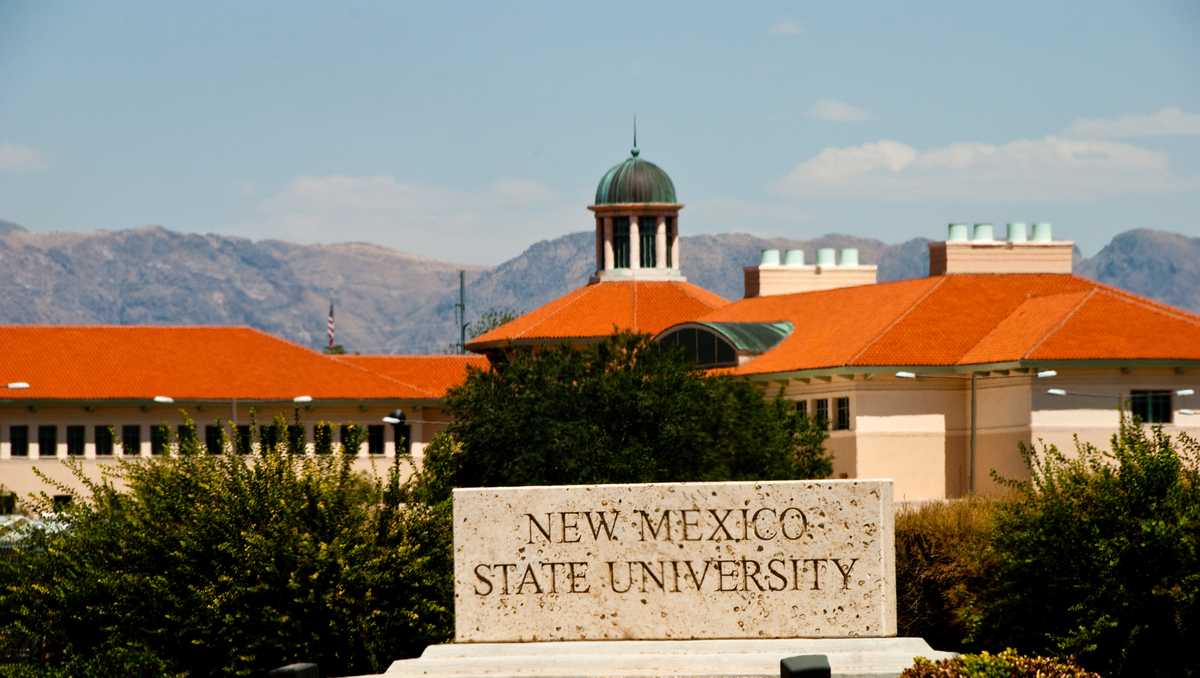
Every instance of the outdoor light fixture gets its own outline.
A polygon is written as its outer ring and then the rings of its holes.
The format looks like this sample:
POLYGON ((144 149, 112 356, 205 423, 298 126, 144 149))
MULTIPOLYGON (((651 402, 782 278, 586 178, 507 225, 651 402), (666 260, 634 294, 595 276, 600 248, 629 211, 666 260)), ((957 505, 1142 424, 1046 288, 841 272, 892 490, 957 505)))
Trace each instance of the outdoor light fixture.
POLYGON ((387 424, 398 425, 405 423, 406 419, 405 413, 401 410, 397 409, 382 418, 382 421, 387 424))
POLYGON ((896 378, 907 379, 917 379, 917 374, 913 372, 909 371, 898 371, 894 374, 896 378))
POLYGON ((153 401, 157 403, 168 404, 173 403, 174 399, 171 397, 163 395, 157 395, 153 397, 153 401))
POLYGON ((1065 389, 1057 388, 1051 388, 1046 391, 1049 395, 1058 396, 1064 396, 1069 395, 1065 389))
POLYGON ((1192 396, 1196 393, 1194 388, 1185 388, 1174 391, 1176 396, 1192 396))
POLYGON ((1043 370, 1036 373, 1036 378, 1049 378, 1057 376, 1057 371, 1052 369, 1047 370, 1043 370))
POLYGON ((298 403, 311 403, 313 400, 312 396, 308 395, 301 395, 293 398, 293 402, 298 403))
POLYGON ((7 388, 14 390, 26 389, 30 388, 30 384, 28 382, 18 381, 16 382, 11 382, 7 384, 7 388))

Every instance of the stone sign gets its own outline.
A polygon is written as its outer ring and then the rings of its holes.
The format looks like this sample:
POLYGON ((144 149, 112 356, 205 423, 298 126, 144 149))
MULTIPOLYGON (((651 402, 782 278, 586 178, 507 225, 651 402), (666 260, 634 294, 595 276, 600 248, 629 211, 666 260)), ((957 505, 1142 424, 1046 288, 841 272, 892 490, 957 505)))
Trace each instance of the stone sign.
POLYGON ((456 641, 461 642, 634 639, 803 638, 894 636, 896 629, 892 481, 834 480, 455 489, 453 499, 456 641))

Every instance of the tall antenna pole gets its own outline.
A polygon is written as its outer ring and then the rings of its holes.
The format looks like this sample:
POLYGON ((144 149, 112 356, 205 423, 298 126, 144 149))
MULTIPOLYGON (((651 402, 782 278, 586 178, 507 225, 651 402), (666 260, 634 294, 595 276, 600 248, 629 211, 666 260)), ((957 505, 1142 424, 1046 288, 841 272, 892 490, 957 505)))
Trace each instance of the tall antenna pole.
POLYGON ((465 271, 459 270, 459 302, 455 305, 456 315, 456 320, 460 335, 460 340, 457 345, 458 353, 462 354, 465 353, 465 343, 467 324, 465 318, 465 271))

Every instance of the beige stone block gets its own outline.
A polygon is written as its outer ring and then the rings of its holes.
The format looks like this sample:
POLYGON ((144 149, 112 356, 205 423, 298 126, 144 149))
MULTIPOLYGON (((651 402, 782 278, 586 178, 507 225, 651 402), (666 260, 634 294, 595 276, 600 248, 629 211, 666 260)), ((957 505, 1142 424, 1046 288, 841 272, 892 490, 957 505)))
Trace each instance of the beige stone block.
POLYGON ((455 607, 457 642, 551 641, 555 640, 880 637, 896 635, 892 481, 842 480, 458 489, 454 493, 455 607))

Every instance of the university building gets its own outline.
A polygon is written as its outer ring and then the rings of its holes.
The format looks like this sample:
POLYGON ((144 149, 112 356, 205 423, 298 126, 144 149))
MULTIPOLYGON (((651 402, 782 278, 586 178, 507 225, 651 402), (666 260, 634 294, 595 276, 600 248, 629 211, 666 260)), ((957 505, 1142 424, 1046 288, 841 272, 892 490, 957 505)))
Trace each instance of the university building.
POLYGON ((194 418, 197 443, 215 447, 220 430, 231 431, 237 451, 247 452, 251 409, 260 428, 279 415, 286 424, 257 430, 261 436, 284 436, 314 455, 338 446, 341 431, 327 422, 360 424, 367 433, 355 463, 368 469, 396 455, 396 439, 408 440, 418 464, 424 444, 449 421, 440 406, 446 390, 512 347, 596 343, 617 329, 646 333, 685 350, 697 365, 757 383, 771 396, 777 392, 829 427, 835 478, 894 478, 897 500, 929 500, 996 491, 992 471, 1008 477, 1024 476, 1018 444, 1046 443, 1073 450, 1074 439, 1104 446, 1118 426, 1118 405, 1172 433, 1200 434, 1200 316, 1071 274, 1073 243, 1056 239, 1050 224, 1011 223, 1001 235, 989 224, 950 224, 946 241, 931 243, 929 277, 877 284, 875 266, 861 263, 856 250, 819 249, 810 264, 804 251, 764 251, 760 264, 744 269, 745 297, 731 302, 686 281, 681 273, 680 204, 669 175, 634 152, 602 177, 592 206, 595 224, 595 272, 589 283, 472 340, 473 356, 327 356, 248 328, 7 326, 0 376, 0 485, 19 494, 45 489, 32 468, 66 482, 61 458, 78 456, 91 474, 121 456, 153 456, 181 423, 180 409, 194 418))

